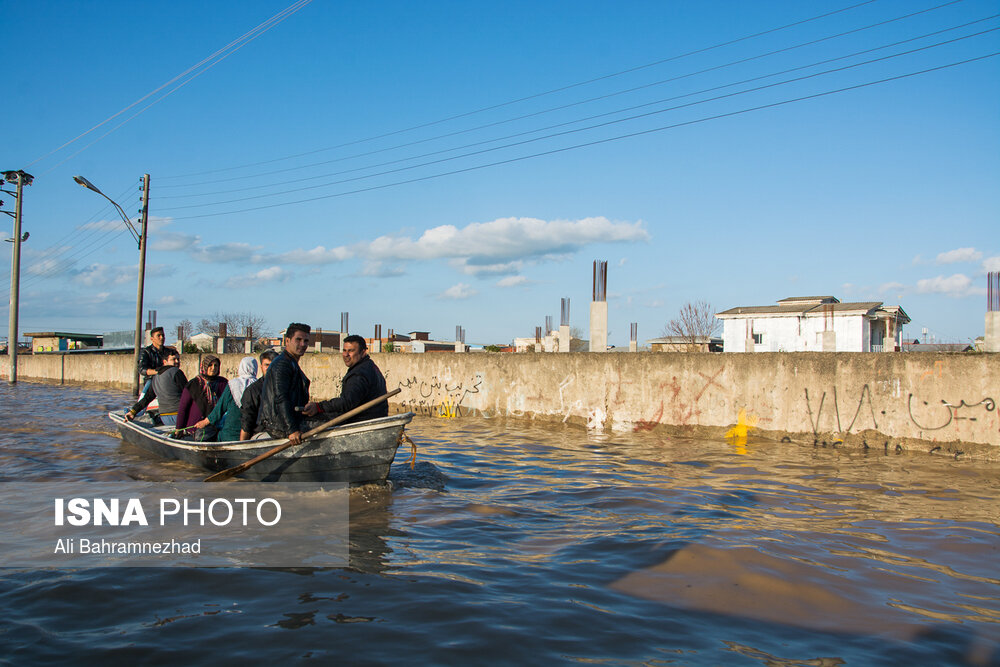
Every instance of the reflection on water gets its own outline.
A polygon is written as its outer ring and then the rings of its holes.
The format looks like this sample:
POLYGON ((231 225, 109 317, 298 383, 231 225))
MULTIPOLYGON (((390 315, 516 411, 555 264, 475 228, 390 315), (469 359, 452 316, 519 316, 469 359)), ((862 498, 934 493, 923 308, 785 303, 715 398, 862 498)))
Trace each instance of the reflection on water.
MULTIPOLYGON (((351 497, 350 567, 342 569, 97 569, 65 571, 5 571, 0 581, 5 620, 0 626, 0 654, 18 665, 65 660, 105 664, 109 661, 242 663, 286 659, 348 659, 353 665, 395 662, 544 664, 555 662, 787 665, 888 664, 1000 664, 1000 464, 773 443, 682 440, 651 433, 600 435, 569 427, 497 420, 417 418, 408 430, 420 447, 415 468, 396 463, 391 487, 356 490, 351 497)), ((23 383, 0 386, 0 474, 3 480, 200 480, 205 473, 185 464, 157 461, 120 442, 102 413, 127 402, 125 393, 23 383)))

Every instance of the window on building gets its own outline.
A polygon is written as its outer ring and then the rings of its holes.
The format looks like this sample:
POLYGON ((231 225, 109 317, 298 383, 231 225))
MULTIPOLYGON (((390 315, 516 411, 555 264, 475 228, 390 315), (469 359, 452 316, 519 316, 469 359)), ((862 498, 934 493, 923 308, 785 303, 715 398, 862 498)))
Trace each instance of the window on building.
POLYGON ((762 344, 763 342, 763 334, 761 333, 754 333, 753 335, 753 339, 755 344, 762 344))

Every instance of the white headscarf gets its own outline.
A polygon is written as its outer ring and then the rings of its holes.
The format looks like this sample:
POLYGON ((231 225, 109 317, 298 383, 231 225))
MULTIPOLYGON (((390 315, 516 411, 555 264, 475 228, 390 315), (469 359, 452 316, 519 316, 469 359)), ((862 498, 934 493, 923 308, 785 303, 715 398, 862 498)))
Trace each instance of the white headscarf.
POLYGON ((258 368, 258 361, 253 357, 247 356, 242 359, 238 368, 238 377, 234 378, 229 381, 229 387, 233 398, 237 406, 242 406, 242 396, 247 386, 256 380, 258 368))

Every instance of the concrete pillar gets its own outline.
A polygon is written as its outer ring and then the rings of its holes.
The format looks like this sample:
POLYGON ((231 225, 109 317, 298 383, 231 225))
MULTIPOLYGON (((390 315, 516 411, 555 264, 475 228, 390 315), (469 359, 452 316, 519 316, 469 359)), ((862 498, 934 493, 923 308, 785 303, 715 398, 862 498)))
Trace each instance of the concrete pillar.
POLYGON ((985 320, 984 351, 989 352, 1000 352, 1000 312, 986 312, 985 320))
POLYGON ((313 346, 313 351, 319 353, 323 352, 323 347, 322 340, 323 339, 319 338, 314 341, 313 346))
POLYGON ((225 345, 226 337, 220 336, 215 338, 215 354, 225 354, 225 345))
POLYGON ((467 350, 467 346, 463 343, 459 341, 455 341, 455 353, 465 353, 467 350))
POLYGON ((248 355, 252 355, 253 351, 253 341, 250 339, 246 339, 244 342, 244 354, 248 355))
POLYGON ((746 335, 744 341, 744 351, 750 353, 755 351, 755 343, 753 335, 753 331, 752 320, 748 320, 746 324, 746 335))
POLYGON ((562 353, 570 351, 571 337, 569 325, 561 325, 559 329, 558 340, 559 340, 558 351, 562 353))
POLYGON ((590 308, 590 331, 589 352, 607 352, 608 321, 608 307, 606 301, 592 301, 590 308))
POLYGON ((638 345, 637 341, 630 341, 629 344, 629 352, 637 352, 638 350, 638 345))
POLYGON ((370 353, 382 353, 382 343, 381 339, 375 339, 372 341, 370 353))

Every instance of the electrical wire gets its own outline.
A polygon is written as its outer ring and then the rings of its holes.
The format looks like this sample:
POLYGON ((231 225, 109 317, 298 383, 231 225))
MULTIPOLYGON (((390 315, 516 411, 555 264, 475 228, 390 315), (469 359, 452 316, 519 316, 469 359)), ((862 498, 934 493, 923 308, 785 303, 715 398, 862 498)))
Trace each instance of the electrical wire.
POLYGON ((583 127, 556 132, 539 137, 523 140, 421 163, 331 182, 289 189, 276 193, 270 193, 214 202, 184 205, 160 209, 161 212, 167 212, 221 205, 274 197, 296 192, 300 192, 372 178, 457 160, 555 138, 588 131, 702 104, 799 82, 806 80, 913 54, 998 30, 999 28, 992 28, 978 33, 906 51, 773 83, 647 112, 583 127))
POLYGON ((112 133, 133 119, 209 70, 311 2, 313 0, 298 0, 292 5, 273 16, 209 56, 168 81, 76 137, 29 163, 26 167, 33 165, 69 146, 177 82, 180 83, 104 134, 49 168, 44 174, 48 173, 112 133), (186 80, 182 80, 192 72, 196 72, 186 80))
MULTIPOLYGON (((444 118, 332 146, 278 158, 235 166, 197 172, 190 172, 180 175, 157 177, 163 180, 205 175, 261 166, 285 160, 297 158, 385 138, 445 123, 547 96, 621 76, 692 56, 705 53, 823 19, 873 3, 878 0, 865 0, 865 1, 788 24, 661 59, 648 63, 548 90, 446 117, 444 118)), ((953 0, 924 11, 929 11, 961 2, 965 0, 953 0)))
POLYGON ((998 56, 1000 52, 993 52, 979 56, 930 68, 836 89, 695 119, 559 148, 439 173, 337 193, 292 201, 222 212, 188 216, 175 216, 173 220, 188 220, 236 214, 340 197, 390 188, 517 162, 622 140, 753 112, 814 99, 891 82, 976 62, 998 56))
MULTIPOLYGON (((290 180, 273 182, 265 184, 210 192, 178 195, 161 195, 156 197, 157 202, 173 199, 185 199, 250 191, 258 191, 262 188, 270 188, 340 175, 348 174, 433 156, 506 140, 619 114, 667 102, 749 83, 835 62, 889 48, 959 29, 1000 17, 999 13, 978 20, 928 33, 915 37, 872 48, 787 69, 700 90, 584 117, 503 136, 439 150, 344 170, 290 180)), ((994 28, 894 55, 885 58, 901 56, 967 39, 998 30, 994 28)), ((387 151, 391 149, 375 151, 309 165, 314 166, 351 159, 387 151)), ((792 80, 792 82, 844 69, 840 68, 792 80)), ((259 197, 274 196, 309 188, 302 188, 297 190, 288 190, 278 193, 270 193, 259 197)), ((849 66, 851 67, 872 63, 883 59, 877 59, 849 66)), ((309 187, 322 187, 343 182, 338 181, 328 184, 309 187)), ((765 88, 760 87, 741 92, 751 92, 765 88)), ((395 148, 411 146, 419 142, 413 142, 395 148)), ((368 176, 383 175, 388 172, 382 172, 368 176)), ((433 163, 425 163, 411 168, 428 165, 433 163)), ((703 101, 718 100, 722 96, 703 101)), ((301 169, 297 167, 280 172, 301 169)), ((674 110, 682 107, 673 107, 668 110, 674 110)), ((233 203, 229 201, 213 203, 233 203)), ((200 204, 206 206, 212 204, 200 204)))

